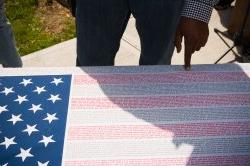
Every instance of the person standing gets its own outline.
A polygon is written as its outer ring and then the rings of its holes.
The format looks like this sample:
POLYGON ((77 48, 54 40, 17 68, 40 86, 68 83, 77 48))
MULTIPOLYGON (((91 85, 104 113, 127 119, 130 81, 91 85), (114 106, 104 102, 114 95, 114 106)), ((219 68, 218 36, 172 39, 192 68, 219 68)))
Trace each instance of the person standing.
POLYGON ((105 66, 114 65, 115 56, 119 48, 121 39, 131 14, 132 13, 136 20, 136 27, 140 38, 141 46, 140 65, 170 65, 174 49, 175 45, 179 53, 182 48, 182 40, 184 37, 185 51, 185 68, 189 70, 192 55, 195 51, 199 51, 206 43, 209 35, 208 24, 214 6, 218 0, 76 0, 76 10, 77 40, 77 66, 105 66))
POLYGON ((4 5, 4 0, 0 0, 0 64, 2 64, 4 68, 5 67, 22 67, 22 62, 18 52, 15 45, 15 42, 11 26, 6 16, 4 5))

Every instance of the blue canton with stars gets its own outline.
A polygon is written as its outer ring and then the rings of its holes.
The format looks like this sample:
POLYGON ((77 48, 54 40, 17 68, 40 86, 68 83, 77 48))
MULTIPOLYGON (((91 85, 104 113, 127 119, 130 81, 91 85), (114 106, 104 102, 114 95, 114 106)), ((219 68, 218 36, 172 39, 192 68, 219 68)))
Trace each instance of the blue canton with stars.
POLYGON ((62 161, 63 148, 65 133, 67 115, 68 109, 71 80, 71 75, 55 75, 53 76, 38 76, 22 77, 18 76, 8 77, 0 77, 0 155, 0 166, 20 166, 24 165, 31 166, 60 166, 62 161))

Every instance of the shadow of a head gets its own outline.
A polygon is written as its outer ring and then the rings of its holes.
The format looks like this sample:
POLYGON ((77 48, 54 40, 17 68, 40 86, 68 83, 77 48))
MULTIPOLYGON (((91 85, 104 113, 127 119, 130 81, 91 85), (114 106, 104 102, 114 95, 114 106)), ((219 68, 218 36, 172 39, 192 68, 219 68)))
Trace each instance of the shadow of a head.
POLYGON ((82 68, 84 75, 75 76, 74 85, 85 87, 83 91, 75 92, 84 97, 72 100, 84 100, 79 108, 85 110, 97 110, 93 115, 92 126, 88 130, 88 137, 92 137, 96 139, 115 140, 124 140, 123 145, 117 145, 116 156, 131 158, 130 165, 161 165, 250 165, 250 65, 226 64, 228 65, 208 65, 194 66, 192 71, 188 72, 184 72, 180 66, 119 67, 82 68))

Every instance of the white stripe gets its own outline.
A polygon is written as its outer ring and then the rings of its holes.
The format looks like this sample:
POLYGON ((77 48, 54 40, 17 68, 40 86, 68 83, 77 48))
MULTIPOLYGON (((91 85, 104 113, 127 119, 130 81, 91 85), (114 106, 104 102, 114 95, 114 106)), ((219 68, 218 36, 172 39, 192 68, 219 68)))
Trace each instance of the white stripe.
POLYGON ((70 125, 82 125, 86 126, 97 125, 109 125, 128 124, 140 124, 149 125, 150 123, 138 118, 134 116, 128 112, 120 110, 109 110, 111 111, 106 110, 100 111, 101 110, 91 111, 87 111, 83 110, 85 111, 72 111, 72 113, 69 117, 68 116, 70 125))
MULTIPOLYGON (((237 119, 237 117, 232 117, 232 119, 226 120, 221 119, 219 120, 207 120, 203 118, 205 117, 200 117, 201 120, 187 120, 165 121, 161 121, 157 120, 157 116, 155 120, 146 121, 142 116, 137 116, 137 117, 131 113, 127 111, 117 110, 105 110, 99 111, 97 110, 93 111, 89 111, 83 110, 81 111, 72 111, 70 115, 68 117, 68 123, 72 126, 82 125, 87 126, 92 126, 101 125, 99 126, 108 125, 150 125, 171 124, 180 124, 201 123, 216 123, 245 122, 249 122, 249 119, 237 119)), ((154 116, 154 111, 151 112, 153 113, 149 113, 148 116, 154 116)))
MULTIPOLYGON (((138 159, 140 160, 147 159, 145 160, 150 159, 171 159, 174 157, 168 156, 149 156, 151 157, 145 156, 133 156, 132 158, 124 157, 120 157, 116 156, 116 157, 95 158, 87 159, 88 158, 83 159, 85 158, 74 158, 65 160, 64 162, 67 161, 65 162, 76 161, 88 161, 105 160, 134 160, 138 159)), ((188 158, 191 157, 219 157, 217 156, 224 157, 241 156, 250 156, 250 154, 248 153, 234 153, 233 155, 231 154, 206 154, 194 155, 188 156, 188 158)))
POLYGON ((141 157, 145 156, 152 157, 160 156, 169 157, 190 157, 193 150, 193 148, 191 145, 183 144, 178 147, 178 149, 171 139, 157 139, 145 140, 139 139, 141 140, 112 140, 90 141, 74 141, 65 143, 65 153, 64 160, 81 159, 96 159, 94 160, 103 159, 112 159, 119 158, 130 159, 136 157, 141 157))
MULTIPOLYGON (((64 160, 68 160, 79 159, 86 160, 115 159, 121 158, 125 159, 129 159, 139 157, 144 157, 153 158, 161 156, 162 157, 190 157, 194 149, 199 148, 183 142, 189 142, 188 140, 194 141, 199 143, 201 140, 201 145, 197 146, 206 146, 206 140, 215 139, 221 139, 221 143, 223 144, 224 139, 230 139, 234 138, 238 139, 242 138, 246 138, 246 136, 215 136, 211 137, 200 137, 178 138, 172 138, 166 139, 168 138, 152 139, 119 139, 97 140, 92 140, 66 141, 64 150, 65 154, 64 160), (181 141, 181 144, 177 143, 181 141)), ((226 150, 228 147, 222 147, 218 145, 218 148, 226 150)), ((202 153, 198 155, 203 155, 202 153)), ((194 157, 194 155, 191 156, 194 157)))

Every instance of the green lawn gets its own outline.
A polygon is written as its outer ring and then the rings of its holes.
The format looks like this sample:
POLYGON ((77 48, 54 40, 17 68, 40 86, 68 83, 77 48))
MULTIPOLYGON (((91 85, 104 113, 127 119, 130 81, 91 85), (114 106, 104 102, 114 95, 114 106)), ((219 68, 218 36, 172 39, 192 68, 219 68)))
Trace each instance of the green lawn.
POLYGON ((60 33, 54 34, 48 33, 45 29, 40 19, 36 14, 37 8, 35 0, 7 0, 6 3, 6 7, 7 15, 12 25, 14 31, 15 37, 19 51, 21 55, 26 55, 33 52, 53 45, 61 42, 75 37, 75 27, 73 19, 70 17, 65 17, 63 29, 60 33))

